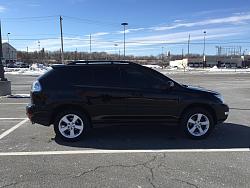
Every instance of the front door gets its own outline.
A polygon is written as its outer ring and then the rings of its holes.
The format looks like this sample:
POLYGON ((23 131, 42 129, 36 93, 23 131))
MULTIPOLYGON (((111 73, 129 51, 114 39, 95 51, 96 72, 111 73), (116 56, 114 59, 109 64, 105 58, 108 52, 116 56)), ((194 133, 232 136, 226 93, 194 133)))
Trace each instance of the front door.
POLYGON ((127 119, 131 121, 140 121, 147 122, 152 121, 175 122, 177 119, 178 99, 178 95, 173 88, 168 90, 161 86, 166 85, 166 80, 163 80, 155 75, 145 71, 131 67, 123 68, 121 72, 122 77, 122 81, 126 89, 127 96, 126 94, 125 102, 127 106, 127 119))

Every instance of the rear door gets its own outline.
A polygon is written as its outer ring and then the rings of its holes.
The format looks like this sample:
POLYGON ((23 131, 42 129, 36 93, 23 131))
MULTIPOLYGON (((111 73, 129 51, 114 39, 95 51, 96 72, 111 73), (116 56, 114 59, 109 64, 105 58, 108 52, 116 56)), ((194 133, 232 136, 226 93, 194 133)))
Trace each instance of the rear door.
POLYGON ((151 71, 147 71, 131 66, 126 66, 121 71, 123 86, 127 90, 126 94, 127 94, 125 101, 127 106, 127 119, 134 121, 144 121, 142 122, 155 121, 172 122, 176 121, 176 116, 178 105, 178 96, 174 89, 167 90, 163 89, 167 82, 167 78, 163 79, 159 77, 151 71))
POLYGON ((109 121, 117 122, 122 121, 126 112, 126 106, 124 102, 124 90, 121 86, 121 77, 120 70, 119 66, 115 65, 91 65, 88 70, 93 72, 93 79, 92 88, 88 91, 91 91, 88 96, 89 105, 89 109, 92 115, 92 120, 96 122, 109 121))

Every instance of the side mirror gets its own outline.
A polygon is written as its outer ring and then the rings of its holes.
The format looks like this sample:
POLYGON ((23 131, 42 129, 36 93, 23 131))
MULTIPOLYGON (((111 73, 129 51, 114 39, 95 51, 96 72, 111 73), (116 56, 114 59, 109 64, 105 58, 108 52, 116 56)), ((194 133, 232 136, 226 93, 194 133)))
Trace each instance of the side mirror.
POLYGON ((169 82, 165 82, 167 83, 161 86, 160 85, 160 89, 164 90, 168 90, 173 87, 175 86, 173 85, 175 85, 173 81, 167 81, 169 82))
POLYGON ((175 86, 173 85, 175 85, 173 81, 168 81, 167 84, 168 88, 171 88, 175 86))

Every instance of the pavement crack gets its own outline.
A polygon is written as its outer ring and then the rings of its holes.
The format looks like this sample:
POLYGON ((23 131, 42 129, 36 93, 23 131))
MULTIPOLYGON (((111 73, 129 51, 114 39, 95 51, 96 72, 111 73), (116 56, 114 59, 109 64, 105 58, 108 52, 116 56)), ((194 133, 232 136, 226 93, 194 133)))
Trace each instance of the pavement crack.
POLYGON ((173 179, 174 181, 183 182, 181 183, 186 183, 188 185, 192 186, 196 188, 200 188, 198 186, 194 184, 184 180, 178 179, 173 179))
POLYGON ((19 182, 14 182, 4 185, 0 186, 0 188, 4 188, 12 186, 16 186, 19 182))
POLYGON ((153 158, 144 162, 136 164, 130 165, 128 165, 118 164, 114 165, 98 166, 92 169, 85 171, 73 176, 73 178, 76 178, 84 176, 96 171, 100 169, 107 168, 115 167, 126 168, 133 168, 141 166, 149 170, 150 176, 151 177, 146 178, 149 182, 151 185, 151 186, 155 188, 156 186, 153 181, 155 180, 155 177, 153 169, 154 169, 154 168, 147 166, 151 163, 155 161, 156 161, 157 157, 158 156, 153 156, 153 158))

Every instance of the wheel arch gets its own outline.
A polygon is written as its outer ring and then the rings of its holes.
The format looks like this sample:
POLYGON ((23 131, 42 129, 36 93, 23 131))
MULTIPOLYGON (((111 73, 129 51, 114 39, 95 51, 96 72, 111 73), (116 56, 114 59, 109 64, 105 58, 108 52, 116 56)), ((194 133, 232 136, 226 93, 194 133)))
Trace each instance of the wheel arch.
POLYGON ((91 119, 91 117, 87 110, 81 106, 76 104, 61 104, 63 105, 59 105, 55 107, 51 116, 50 120, 50 124, 53 124, 57 115, 62 112, 66 110, 76 110, 81 112, 85 114, 87 117, 89 121, 91 126, 92 126, 91 119))
POLYGON ((214 124, 217 124, 217 118, 216 113, 212 106, 208 104, 196 103, 192 103, 194 104, 191 104, 187 106, 183 109, 181 113, 180 118, 184 117, 183 116, 189 109, 200 108, 207 110, 211 115, 213 118, 214 124))

